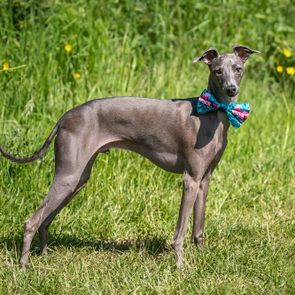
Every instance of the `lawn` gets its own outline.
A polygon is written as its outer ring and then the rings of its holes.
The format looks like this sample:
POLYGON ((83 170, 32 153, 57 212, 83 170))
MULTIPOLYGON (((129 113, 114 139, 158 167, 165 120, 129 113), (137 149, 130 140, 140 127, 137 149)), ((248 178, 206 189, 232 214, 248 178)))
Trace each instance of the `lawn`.
POLYGON ((192 64, 192 59, 210 47, 215 47, 221 52, 229 52, 234 44, 243 44, 260 51, 261 55, 252 55, 247 64, 239 101, 250 103, 252 111, 248 119, 239 130, 230 129, 228 146, 220 163, 213 175, 207 202, 205 236, 207 249, 201 253, 190 241, 190 228, 185 241, 185 264, 180 270, 175 265, 175 256, 170 246, 177 219, 182 189, 182 177, 162 170, 138 155, 121 150, 115 150, 97 157, 89 183, 56 218, 50 227, 48 257, 39 256, 39 236, 34 237, 29 268, 25 271, 20 268, 19 262, 24 223, 37 208, 47 193, 53 176, 54 156, 52 147, 43 159, 31 164, 19 165, 0 157, 0 294, 295 294, 294 264, 295 130, 294 61, 294 4, 289 0, 255 2, 248 0, 238 5, 236 1, 194 1, 188 0, 164 1, 20 1, 0 1, 0 90, 0 143, 14 155, 28 156, 40 147, 54 125, 66 110, 94 98, 125 95, 163 98, 181 98, 198 96, 207 84, 208 70, 203 63, 192 64))

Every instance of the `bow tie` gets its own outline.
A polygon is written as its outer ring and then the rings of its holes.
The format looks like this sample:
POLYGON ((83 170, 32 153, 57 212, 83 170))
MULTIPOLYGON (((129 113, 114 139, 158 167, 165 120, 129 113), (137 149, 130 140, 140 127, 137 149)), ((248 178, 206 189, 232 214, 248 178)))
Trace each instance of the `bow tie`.
POLYGON ((207 90, 205 89, 199 97, 197 103, 196 107, 196 111, 198 114, 202 114, 220 109, 225 111, 229 121, 231 125, 235 128, 239 128, 244 121, 248 118, 250 110, 250 108, 249 104, 243 103, 234 103, 226 104, 218 102, 214 96, 207 90))

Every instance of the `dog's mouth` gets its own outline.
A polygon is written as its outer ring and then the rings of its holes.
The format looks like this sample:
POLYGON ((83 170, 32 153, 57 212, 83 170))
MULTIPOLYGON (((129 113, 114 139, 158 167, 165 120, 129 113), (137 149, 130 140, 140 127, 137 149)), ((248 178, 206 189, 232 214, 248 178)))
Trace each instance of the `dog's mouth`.
POLYGON ((227 93, 226 91, 227 96, 231 97, 231 98, 236 96, 240 93, 238 91, 233 93, 227 93))

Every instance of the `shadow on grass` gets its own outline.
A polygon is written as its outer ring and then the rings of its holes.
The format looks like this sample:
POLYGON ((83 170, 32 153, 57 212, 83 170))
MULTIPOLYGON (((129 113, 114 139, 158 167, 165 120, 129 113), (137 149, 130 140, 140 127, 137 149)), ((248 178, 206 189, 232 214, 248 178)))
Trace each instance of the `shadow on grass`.
MULTIPOLYGON (((167 244, 167 240, 165 238, 157 237, 142 237, 132 240, 128 240, 96 239, 83 239, 76 237, 72 235, 62 234, 63 235, 49 237, 49 248, 53 249, 57 247, 64 246, 64 247, 88 250, 101 251, 115 252, 119 254, 124 252, 129 251, 145 252, 153 256, 157 256, 161 254, 170 250, 170 248, 167 244)), ((23 235, 16 235, 14 236, 0 236, 0 248, 10 251, 16 250, 20 256, 22 244, 23 235)), ((39 240, 37 233, 32 243, 31 252, 32 255, 38 255, 40 252, 39 240)))

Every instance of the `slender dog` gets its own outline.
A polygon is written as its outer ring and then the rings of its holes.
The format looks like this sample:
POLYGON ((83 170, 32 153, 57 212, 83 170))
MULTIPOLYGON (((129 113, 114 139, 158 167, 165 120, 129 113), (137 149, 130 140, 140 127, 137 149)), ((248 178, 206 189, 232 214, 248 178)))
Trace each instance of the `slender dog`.
MULTIPOLYGON (((44 156, 55 136, 55 172, 53 182, 47 195, 43 202, 34 214, 25 224, 22 254, 20 262, 23 267, 28 264, 30 247, 34 234, 39 230, 42 254, 47 254, 47 233, 49 225, 58 213, 88 181, 95 158, 99 153, 107 151, 112 148, 122 148, 136 152, 147 158, 160 167, 168 171, 183 174, 183 193, 176 230, 173 240, 172 245, 176 252, 176 263, 180 266, 183 260, 183 243, 192 207, 194 212, 193 231, 192 236, 193 242, 202 247, 204 242, 203 235, 204 229, 205 207, 209 181, 212 173, 219 161, 226 147, 229 124, 228 117, 224 109, 218 110, 205 114, 200 114, 195 111, 197 98, 165 100, 133 97, 116 97, 92 100, 70 110, 62 116, 39 151, 31 157, 25 158, 17 158, 6 152, 0 147, 0 151, 4 157, 12 161, 20 163, 28 163, 44 156)), ((243 72, 243 64, 254 51, 244 46, 235 46, 232 53, 219 55, 216 49, 210 48, 202 56, 195 58, 194 62, 201 61, 208 65, 210 72, 208 86, 208 90, 222 106, 226 106, 236 101, 243 72)))

